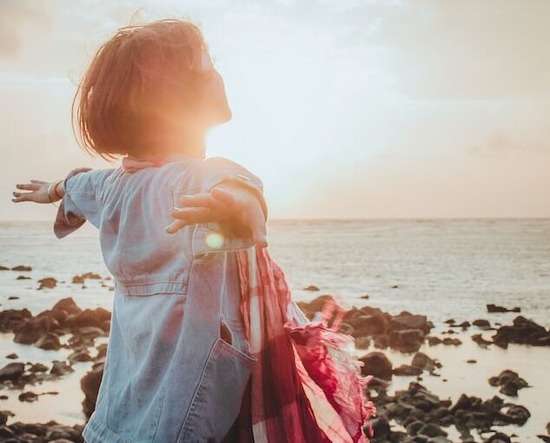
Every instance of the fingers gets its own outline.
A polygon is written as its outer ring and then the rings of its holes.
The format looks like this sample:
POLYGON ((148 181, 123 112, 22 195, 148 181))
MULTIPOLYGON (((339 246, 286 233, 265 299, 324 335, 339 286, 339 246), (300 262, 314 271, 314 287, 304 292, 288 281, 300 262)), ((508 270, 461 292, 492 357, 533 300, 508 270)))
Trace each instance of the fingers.
POLYGON ((209 193, 199 193, 201 194, 187 195, 182 196, 179 200, 179 205, 187 207, 211 207, 215 202, 211 194, 209 193))
POLYGON ((215 221, 213 211, 208 208, 183 208, 181 209, 174 209, 170 215, 176 220, 169 225, 166 229, 166 233, 173 234, 185 226, 210 222, 215 221))
POLYGON ((32 183, 32 180, 31 183, 25 184, 18 184, 17 183, 16 188, 22 190, 35 191, 39 189, 40 188, 40 184, 38 183, 32 183))
POLYGON ((233 194, 223 189, 218 188, 214 188, 211 193, 212 197, 219 202, 224 204, 228 206, 234 205, 236 202, 234 197, 233 194))
POLYGON ((17 203, 29 201, 31 201, 30 196, 33 193, 23 193, 13 192, 13 194, 14 198, 12 198, 12 202, 17 203))
POLYGON ((187 223, 188 224, 193 224, 206 223, 214 221, 214 215, 211 209, 207 208, 183 208, 181 209, 174 209, 171 214, 173 218, 178 219, 187 223))
POLYGON ((173 234, 177 232, 179 230, 187 225, 184 221, 178 220, 176 220, 166 227, 166 229, 165 229, 168 234, 173 234))

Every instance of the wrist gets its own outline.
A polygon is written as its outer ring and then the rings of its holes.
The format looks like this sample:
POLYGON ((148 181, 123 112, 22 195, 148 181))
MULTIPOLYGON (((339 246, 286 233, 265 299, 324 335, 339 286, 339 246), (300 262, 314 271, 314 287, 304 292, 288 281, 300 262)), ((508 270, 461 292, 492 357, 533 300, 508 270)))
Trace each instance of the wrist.
POLYGON ((53 203, 62 199, 64 195, 64 189, 63 180, 57 180, 59 181, 52 182, 48 187, 48 195, 49 201, 53 203))

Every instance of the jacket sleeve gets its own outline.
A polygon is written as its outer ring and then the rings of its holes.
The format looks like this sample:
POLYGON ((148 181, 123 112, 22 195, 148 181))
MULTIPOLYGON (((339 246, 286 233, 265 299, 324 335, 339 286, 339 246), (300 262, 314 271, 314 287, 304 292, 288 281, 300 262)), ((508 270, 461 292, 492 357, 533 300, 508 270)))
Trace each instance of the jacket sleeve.
MULTIPOLYGON (((235 183, 248 189, 256 195, 262 207, 264 214, 267 220, 267 206, 263 194, 263 185, 261 180, 247 169, 239 164, 227 159, 219 157, 213 157, 202 161, 200 168, 199 179, 194 191, 199 192, 209 192, 215 187, 223 183, 235 183)), ((215 223, 209 223, 196 226, 194 231, 192 243, 193 256, 202 255, 213 252, 233 251, 248 248, 254 245, 252 239, 246 238, 224 237, 220 226, 215 223)))
POLYGON ((103 171, 93 171, 88 168, 81 168, 73 170, 69 173, 64 182, 65 194, 59 207, 54 225, 54 233, 59 238, 63 238, 76 230, 88 220, 93 226, 98 227, 100 223, 100 213, 101 207, 98 190, 99 185, 102 181, 103 171))
POLYGON ((204 161, 202 169, 202 181, 201 192, 209 192, 215 187, 223 183, 235 183, 248 189, 255 194, 262 207, 266 220, 268 214, 268 210, 263 191, 263 184, 260 178, 241 165, 230 160, 220 157, 213 157, 204 161))

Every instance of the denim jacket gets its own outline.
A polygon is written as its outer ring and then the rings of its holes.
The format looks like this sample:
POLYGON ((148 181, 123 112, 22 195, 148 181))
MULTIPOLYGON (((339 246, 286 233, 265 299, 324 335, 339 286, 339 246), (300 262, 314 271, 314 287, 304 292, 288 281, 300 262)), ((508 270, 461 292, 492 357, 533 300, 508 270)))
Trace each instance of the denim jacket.
POLYGON ((80 172, 69 176, 65 183, 66 192, 54 229, 58 238, 67 235, 87 220, 98 228, 103 258, 115 282, 110 338, 104 372, 95 410, 83 432, 86 443, 189 442, 217 442, 222 440, 238 415, 242 398, 254 360, 244 336, 239 307, 239 282, 234 250, 253 247, 250 241, 223 238, 214 225, 201 225, 184 228, 174 235, 166 234, 165 227, 171 222, 170 211, 177 203, 180 195, 207 191, 220 182, 237 177, 244 179, 261 190, 261 181, 242 167, 225 159, 216 158, 206 159, 181 158, 158 168, 147 168, 131 174, 119 169, 80 172))

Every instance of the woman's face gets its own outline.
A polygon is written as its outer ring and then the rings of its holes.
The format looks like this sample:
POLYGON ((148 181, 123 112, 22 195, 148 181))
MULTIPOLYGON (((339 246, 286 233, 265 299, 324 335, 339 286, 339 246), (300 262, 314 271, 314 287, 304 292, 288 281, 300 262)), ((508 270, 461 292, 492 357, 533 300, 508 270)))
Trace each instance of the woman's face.
POLYGON ((218 71, 214 68, 212 68, 211 79, 208 80, 207 94, 211 97, 206 100, 211 102, 210 105, 212 110, 211 123, 212 126, 225 123, 231 119, 232 115, 225 90, 225 87, 223 79, 218 71))
POLYGON ((208 54, 204 54, 202 61, 202 69, 205 75, 205 83, 203 93, 202 106, 201 106, 207 126, 210 127, 227 122, 231 119, 232 115, 227 98, 223 79, 215 67, 214 67, 208 54))

